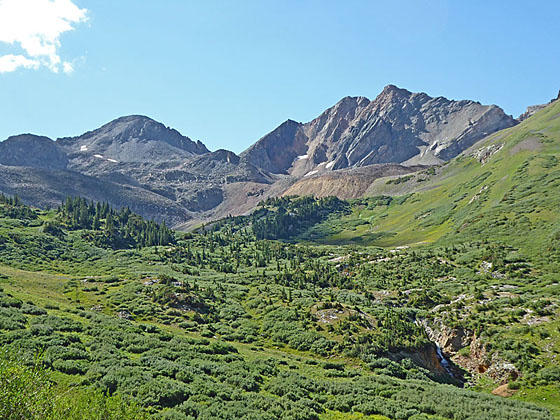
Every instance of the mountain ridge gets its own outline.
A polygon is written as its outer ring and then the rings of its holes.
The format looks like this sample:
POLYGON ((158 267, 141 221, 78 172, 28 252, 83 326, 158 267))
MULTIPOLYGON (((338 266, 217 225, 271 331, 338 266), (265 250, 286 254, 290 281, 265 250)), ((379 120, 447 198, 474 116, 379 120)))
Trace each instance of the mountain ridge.
MULTIPOLYGON (((174 216, 167 221, 176 225, 214 219, 248 211, 261 199, 282 194, 296 184, 300 193, 314 194, 320 183, 322 191, 343 191, 343 186, 323 187, 330 182, 341 183, 344 178, 357 183, 345 197, 350 198, 363 193, 373 181, 384 174, 378 169, 389 163, 393 174, 410 173, 412 169, 445 162, 488 134, 513 125, 517 122, 495 105, 485 105, 469 100, 455 101, 440 97, 433 98, 425 93, 415 93, 390 84, 373 100, 360 96, 346 96, 306 124, 289 119, 264 136, 239 155, 224 149, 211 152, 201 141, 194 141, 175 130, 144 115, 130 115, 117 118, 95 129, 74 137, 62 137, 53 141, 45 137, 33 140, 37 152, 25 154, 25 143, 20 141, 19 153, 2 153, 2 149, 14 148, 15 140, 0 143, 0 163, 6 166, 16 166, 75 172, 98 180, 145 192, 144 198, 155 194, 184 208, 185 220, 180 221, 174 216), (357 168, 365 168, 372 165, 372 169, 356 173, 351 172, 357 168), (317 183, 317 177, 328 176, 323 180, 317 183)), ((70 191, 58 179, 54 185, 44 185, 39 191, 56 191, 56 197, 70 191)), ((31 205, 47 201, 45 196, 35 199, 24 193, 31 205)), ((159 219, 159 215, 145 207, 147 212, 138 211, 145 217, 159 219)), ((88 198, 87 189, 82 191, 88 198)))
POLYGON ((318 168, 331 170, 385 163, 437 164, 450 159, 488 134, 517 124, 516 120, 506 114, 497 105, 482 105, 478 102, 467 100, 456 101, 440 97, 433 98, 423 92, 415 93, 390 84, 373 100, 363 97, 345 97, 311 121, 302 124, 289 119, 240 154, 256 166, 263 165, 274 173, 290 173, 301 175, 318 168), (289 151, 276 165, 272 165, 278 144, 289 151), (270 150, 266 155, 267 146, 270 150))

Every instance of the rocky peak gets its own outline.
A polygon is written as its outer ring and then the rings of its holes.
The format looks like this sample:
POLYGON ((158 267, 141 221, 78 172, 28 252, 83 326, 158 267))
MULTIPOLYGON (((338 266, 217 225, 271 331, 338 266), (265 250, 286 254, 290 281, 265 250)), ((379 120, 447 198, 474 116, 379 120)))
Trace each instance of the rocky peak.
POLYGON ((339 125, 345 121, 353 120, 362 110, 370 104, 369 98, 361 97, 353 97, 347 96, 325 111, 318 117, 306 124, 308 135, 312 136, 317 135, 322 132, 328 137, 339 125))
POLYGON ((183 159, 190 156, 208 153, 209 151, 200 141, 196 142, 187 137, 182 135, 176 130, 166 126, 150 118, 139 115, 133 115, 118 118, 95 130, 86 133, 78 137, 70 138, 63 138, 56 140, 59 145, 81 161, 93 157, 101 157, 112 162, 145 162, 149 161, 156 162, 173 159, 183 159))
POLYGON ((293 162, 298 156, 305 155, 307 148, 306 144, 307 138, 301 129, 302 124, 292 120, 287 120, 271 132, 261 138, 251 147, 240 155, 244 160, 258 168, 274 173, 285 173, 291 166, 293 162))
POLYGON ((219 149, 214 152, 211 153, 212 158, 223 162, 230 163, 237 165, 239 162, 240 158, 233 152, 223 149, 219 149))
POLYGON ((21 166, 48 169, 62 169, 66 168, 68 161, 66 154, 58 147, 54 141, 47 137, 30 134, 23 134, 10 137, 0 144, 0 164, 10 166, 21 166))
POLYGON ((549 104, 538 104, 540 105, 536 105, 528 106, 526 110, 526 111, 517 118, 518 121, 521 122, 525 120, 533 115, 542 109, 543 109, 549 104))
MULTIPOLYGON (((110 122, 95 130, 86 133, 77 138, 81 140, 94 139, 102 139, 106 142, 113 142, 124 143, 134 140, 145 142, 154 141, 160 141, 194 154, 202 154, 210 151, 199 141, 195 143, 187 137, 182 135, 176 130, 166 126, 148 117, 140 115, 131 115, 118 118, 110 122)), ((67 139, 58 139, 62 143, 68 143, 67 139)))
POLYGON ((403 88, 400 88, 392 84, 388 84, 390 85, 385 86, 381 93, 377 96, 375 100, 385 100, 404 99, 409 98, 413 93, 403 88))
POLYGON ((433 98, 424 93, 414 93, 390 84, 372 101, 364 97, 345 97, 310 122, 303 124, 288 121, 260 140, 242 155, 256 166, 274 173, 289 173, 296 176, 313 174, 323 171, 385 163, 424 164, 436 164, 452 158, 482 138, 498 130, 512 126, 517 122, 494 105, 487 106, 470 100, 456 101, 440 97, 433 98))

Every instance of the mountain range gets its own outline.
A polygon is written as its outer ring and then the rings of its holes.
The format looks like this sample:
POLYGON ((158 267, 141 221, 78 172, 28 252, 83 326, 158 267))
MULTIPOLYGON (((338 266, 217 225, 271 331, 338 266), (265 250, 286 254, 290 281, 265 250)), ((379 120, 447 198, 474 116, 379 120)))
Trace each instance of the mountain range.
POLYGON ((68 195, 78 195, 97 201, 107 201, 115 207, 126 206, 148 218, 166 222, 175 227, 186 228, 200 222, 225 216, 247 213, 266 197, 292 194, 337 195, 344 198, 356 198, 362 196, 376 179, 387 176, 407 174, 445 163, 480 140, 500 130, 516 125, 518 121, 495 105, 485 105, 469 100, 451 100, 441 97, 434 98, 424 93, 413 93, 389 84, 373 101, 363 97, 346 97, 311 121, 304 123, 288 120, 260 139, 239 155, 227 150, 210 151, 201 141, 194 141, 175 130, 144 116, 134 115, 119 118, 81 136, 53 139, 30 134, 13 136, 0 143, 0 192, 18 195, 27 203, 41 207, 55 207, 68 195))

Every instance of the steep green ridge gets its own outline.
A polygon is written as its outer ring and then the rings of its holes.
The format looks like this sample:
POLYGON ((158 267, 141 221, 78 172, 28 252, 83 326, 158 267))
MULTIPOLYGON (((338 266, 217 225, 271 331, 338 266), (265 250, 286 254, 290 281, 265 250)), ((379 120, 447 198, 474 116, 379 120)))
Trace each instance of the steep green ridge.
MULTIPOLYGON (((53 381, 48 393, 26 394, 30 407, 37 407, 54 394, 52 417, 80 418, 83 412, 108 412, 103 418, 120 418, 209 419, 253 418, 272 419, 339 419, 344 418, 397 419, 550 419, 556 404, 533 405, 539 395, 555 386, 555 372, 536 367, 537 383, 521 383, 529 403, 460 388, 438 361, 435 351, 419 321, 429 317, 431 307, 448 302, 460 291, 460 283, 447 279, 443 288, 436 288, 433 281, 466 269, 472 262, 443 263, 440 251, 392 253, 375 248, 308 246, 256 239, 249 227, 227 223, 192 234, 176 234, 175 240, 162 247, 124 241, 115 250, 115 242, 90 240, 109 231, 106 217, 115 213, 100 211, 99 224, 85 220, 85 229, 75 223, 74 210, 40 211, 21 205, 16 199, 0 203, 0 319, 0 381, 9 381, 16 374, 22 388, 0 388, 0 408, 7 418, 20 418, 10 404, 30 382, 36 370, 38 388, 47 389, 42 375, 53 381), (84 411, 72 411, 64 395, 74 395, 84 411), (409 284, 424 285, 422 290, 405 291, 409 284), (35 369, 37 354, 43 368, 35 369)), ((25 418, 49 418, 36 411, 25 418)))
POLYGON ((560 203, 560 196, 554 192, 560 184, 560 101, 556 101, 540 112, 516 126, 493 134, 434 172, 425 171, 414 176, 379 180, 370 193, 405 193, 400 199, 384 200, 377 198, 360 200, 354 203, 352 215, 323 224, 310 233, 310 237, 328 243, 341 243, 364 242, 364 238, 371 238, 368 243, 381 246, 395 246, 426 242, 463 242, 475 239, 506 240, 512 245, 519 246, 537 257, 554 245, 554 234, 560 227, 556 209, 560 203))

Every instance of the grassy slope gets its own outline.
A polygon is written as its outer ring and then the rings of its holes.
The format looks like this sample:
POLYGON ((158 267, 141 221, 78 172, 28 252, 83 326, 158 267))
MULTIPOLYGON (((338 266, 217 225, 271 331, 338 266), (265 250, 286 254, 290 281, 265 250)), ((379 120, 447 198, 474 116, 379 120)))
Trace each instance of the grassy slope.
POLYGON ((555 210, 560 203, 560 196, 554 193, 554 188, 560 185, 560 102, 556 102, 517 126, 495 134, 476 144, 470 151, 493 145, 504 145, 484 165, 466 152, 438 170, 438 174, 417 176, 395 187, 406 192, 406 184, 412 184, 407 191, 416 191, 402 204, 393 204, 368 209, 363 206, 355 206, 352 214, 334 223, 330 221, 317 228, 329 235, 322 241, 328 243, 351 243, 365 237, 372 237, 368 244, 386 247, 444 240, 464 241, 472 239, 472 234, 482 238, 505 239, 528 250, 541 251, 551 231, 560 227, 560 221, 555 210), (490 222, 507 223, 522 230, 501 229, 490 222), (525 215, 530 221, 525 225, 516 220, 525 215), (476 228, 485 222, 484 230, 476 228), (520 232, 531 232, 527 237, 520 232), (417 178, 428 179, 418 183, 417 178))

